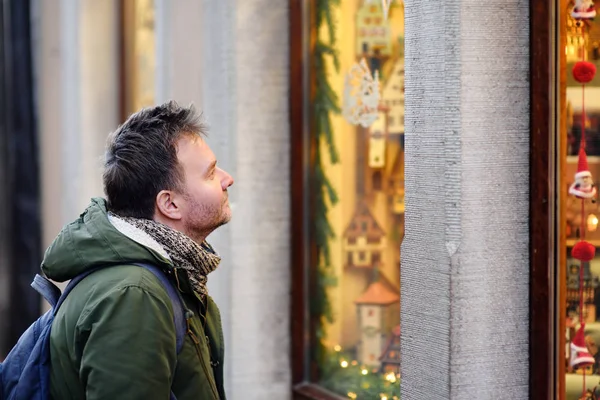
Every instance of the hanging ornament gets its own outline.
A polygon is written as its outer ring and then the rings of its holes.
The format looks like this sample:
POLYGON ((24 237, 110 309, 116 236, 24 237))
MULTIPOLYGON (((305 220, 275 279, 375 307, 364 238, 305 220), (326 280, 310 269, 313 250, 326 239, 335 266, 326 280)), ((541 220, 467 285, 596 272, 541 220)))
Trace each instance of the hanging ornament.
POLYGON ((575 80, 580 83, 584 84, 588 83, 592 81, 595 75, 596 71, 596 67, 593 63, 586 61, 579 61, 575 63, 575 64, 572 70, 573 75, 575 80))
POLYGON ((579 20, 586 19, 592 19, 596 16, 596 12, 593 0, 576 0, 574 8, 571 12, 571 16, 575 19, 579 20))
POLYGON ((595 247, 590 243, 584 240, 582 240, 575 244, 575 245, 572 249, 571 253, 572 257, 583 262, 589 262, 594 258, 595 254, 595 247))
POLYGON ((582 323, 570 345, 571 349, 570 365, 574 368, 578 368, 583 367, 594 364, 595 360, 588 351, 585 341, 584 324, 582 323))
MULTIPOLYGON (((595 257, 595 247, 585 240, 586 225, 585 220, 585 199, 591 199, 595 202, 597 191, 594 185, 592 175, 587 162, 585 130, 586 126, 585 85, 593 80, 596 70, 595 64, 585 61, 586 51, 582 51, 582 59, 576 63, 572 71, 575 80, 582 84, 581 131, 578 159, 577 170, 573 184, 569 187, 569 193, 581 200, 581 213, 580 240, 572 249, 571 254, 573 258, 580 260, 579 273, 579 315, 580 325, 574 339, 570 344, 571 353, 570 364, 573 368, 582 368, 583 378, 583 394, 586 390, 585 378, 586 372, 586 367, 595 363, 594 359, 588 351, 585 340, 584 295, 585 282, 584 277, 584 264, 589 262, 595 257)), ((577 0, 572 13, 573 17, 579 19, 594 18, 595 12, 592 1, 577 0)))
POLYGON ((389 9, 393 0, 382 0, 382 8, 384 15, 385 20, 387 20, 388 19, 389 9))
POLYGON ((597 190, 593 182, 592 174, 589 170, 587 162, 587 158, 584 147, 580 146, 578 161, 578 169, 575 175, 575 180, 569 189, 569 193, 580 199, 591 199, 594 201, 597 194, 597 190))
POLYGON ((352 66, 345 78, 343 116, 348 122, 354 125, 360 125, 366 128, 370 126, 378 117, 378 108, 380 97, 380 93, 378 71, 375 72, 373 77, 364 57, 360 62, 352 66))

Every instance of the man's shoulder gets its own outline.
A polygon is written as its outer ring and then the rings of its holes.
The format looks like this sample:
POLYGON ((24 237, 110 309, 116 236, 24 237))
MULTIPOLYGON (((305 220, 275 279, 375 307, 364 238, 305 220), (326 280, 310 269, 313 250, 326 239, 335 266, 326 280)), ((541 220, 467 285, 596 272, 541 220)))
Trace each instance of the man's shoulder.
POLYGON ((118 264, 99 268, 87 276, 73 288, 58 312, 57 319, 61 314, 80 315, 85 315, 103 303, 117 301, 121 303, 142 302, 153 299, 169 305, 170 300, 162 284, 156 276, 149 270, 133 263, 118 264))
POLYGON ((152 294, 160 293, 164 292, 162 285, 156 275, 146 268, 134 263, 123 263, 125 264, 114 265, 98 268, 78 284, 75 289, 80 287, 95 290, 99 290, 103 293, 107 293, 113 290, 120 290, 131 287, 136 287, 152 294))

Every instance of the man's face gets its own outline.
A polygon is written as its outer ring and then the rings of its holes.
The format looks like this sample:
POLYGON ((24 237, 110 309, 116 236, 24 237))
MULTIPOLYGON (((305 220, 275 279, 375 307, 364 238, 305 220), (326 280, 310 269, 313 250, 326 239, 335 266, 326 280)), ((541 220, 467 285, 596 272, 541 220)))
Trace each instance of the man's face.
POLYGON ((184 173, 182 189, 183 199, 181 206, 182 220, 186 235, 197 241, 201 241, 215 229, 229 221, 231 217, 231 210, 229 206, 227 188, 233 184, 233 178, 226 172, 218 167, 215 155, 204 140, 196 136, 186 135, 178 141, 178 161, 184 173))

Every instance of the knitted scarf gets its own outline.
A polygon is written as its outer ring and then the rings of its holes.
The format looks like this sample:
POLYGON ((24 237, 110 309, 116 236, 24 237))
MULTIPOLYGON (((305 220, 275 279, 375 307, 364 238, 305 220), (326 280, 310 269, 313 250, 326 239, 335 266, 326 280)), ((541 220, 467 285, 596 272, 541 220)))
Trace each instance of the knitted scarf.
POLYGON ((192 285, 195 292, 203 299, 209 293, 206 286, 207 280, 207 275, 218 267, 221 259, 206 241, 201 244, 196 243, 190 238, 184 234, 154 220, 115 216, 141 230, 145 232, 163 247, 176 267, 184 268, 188 273, 192 285))

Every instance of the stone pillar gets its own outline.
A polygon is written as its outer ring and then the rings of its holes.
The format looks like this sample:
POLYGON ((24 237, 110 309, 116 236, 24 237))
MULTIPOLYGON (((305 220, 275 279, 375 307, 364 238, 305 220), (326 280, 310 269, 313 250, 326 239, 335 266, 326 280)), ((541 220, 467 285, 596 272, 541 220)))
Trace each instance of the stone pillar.
POLYGON ((221 267, 209 276, 209 291, 221 309, 226 346, 225 384, 229 399, 287 399, 291 394, 289 355, 290 330, 289 319, 289 233, 290 227, 288 93, 288 3, 264 0, 176 1, 157 0, 162 15, 157 16, 159 27, 172 26, 158 31, 164 36, 157 38, 158 53, 169 57, 169 62, 157 60, 164 76, 168 76, 160 100, 173 99, 184 104, 193 102, 203 111, 210 130, 207 141, 217 156, 219 164, 234 176, 235 183, 230 190, 230 201, 233 211, 233 220, 208 238, 223 258, 221 267))
POLYGON ((401 287, 402 367, 401 399, 406 400, 427 399, 528 398, 528 357, 529 257, 528 251, 529 133, 529 26, 528 3, 516 0, 483 3, 472 0, 452 0, 424 3, 413 0, 406 0, 406 159, 406 233, 402 247, 401 287))
POLYGON ((232 226, 232 349, 233 353, 232 368, 233 399, 288 399, 291 395, 289 348, 290 340, 290 223, 291 219, 290 198, 289 69, 288 1, 254 0, 236 0, 235 9, 235 122, 236 145, 232 154, 237 164, 237 178, 235 219, 232 226))
POLYGON ((36 62, 40 139, 42 193, 43 249, 47 247, 65 224, 76 218, 88 204, 90 199, 103 193, 101 178, 104 146, 108 133, 115 129, 118 123, 119 88, 118 83, 118 21, 116 1, 74 0, 37 0, 35 18, 39 25, 34 32, 36 45, 34 51, 36 62))

